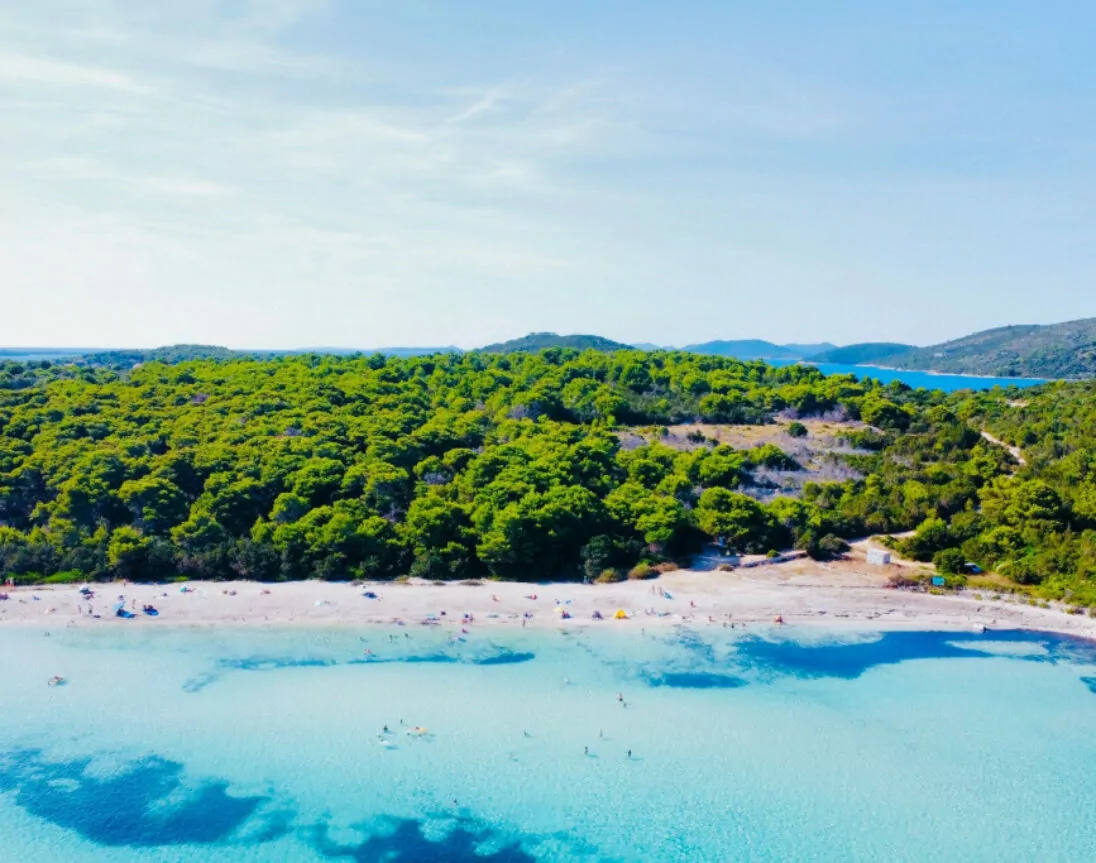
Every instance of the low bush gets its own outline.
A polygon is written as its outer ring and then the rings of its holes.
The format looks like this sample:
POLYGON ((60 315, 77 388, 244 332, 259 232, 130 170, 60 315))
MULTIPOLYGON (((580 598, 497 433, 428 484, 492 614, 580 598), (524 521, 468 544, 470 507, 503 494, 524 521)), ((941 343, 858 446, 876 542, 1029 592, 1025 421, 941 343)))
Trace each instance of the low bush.
POLYGON ((599 576, 595 579, 596 583, 603 584, 614 583, 619 582, 624 580, 624 575, 617 569, 608 568, 602 571, 599 576))
POLYGON ((43 579, 42 583, 51 585, 80 583, 86 580, 86 576, 81 572, 76 570, 70 570, 68 571, 58 572, 43 579))

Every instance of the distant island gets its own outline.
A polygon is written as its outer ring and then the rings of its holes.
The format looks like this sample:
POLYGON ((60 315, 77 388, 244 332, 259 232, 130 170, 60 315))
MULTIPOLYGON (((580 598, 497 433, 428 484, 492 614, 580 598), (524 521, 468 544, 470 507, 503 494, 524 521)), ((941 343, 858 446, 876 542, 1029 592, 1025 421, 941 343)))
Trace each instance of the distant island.
MULTIPOLYGON (((874 342, 855 344, 843 347, 836 347, 819 353, 810 358, 812 362, 821 363, 860 365, 874 365, 912 350, 916 350, 915 346, 888 342, 874 342)), ((928 371, 932 369, 922 369, 928 371)))
POLYGON ((595 335, 576 334, 572 335, 561 335, 550 332, 536 332, 516 339, 488 345, 480 349, 484 353, 502 353, 536 351, 554 347, 584 350, 589 349, 603 351, 634 350, 633 346, 595 335))
POLYGON ((691 353, 730 357, 747 360, 753 359, 790 360, 796 361, 809 360, 820 352, 833 349, 834 345, 827 343, 816 345, 779 345, 763 340, 736 340, 728 341, 718 340, 703 343, 686 345, 681 350, 691 353))

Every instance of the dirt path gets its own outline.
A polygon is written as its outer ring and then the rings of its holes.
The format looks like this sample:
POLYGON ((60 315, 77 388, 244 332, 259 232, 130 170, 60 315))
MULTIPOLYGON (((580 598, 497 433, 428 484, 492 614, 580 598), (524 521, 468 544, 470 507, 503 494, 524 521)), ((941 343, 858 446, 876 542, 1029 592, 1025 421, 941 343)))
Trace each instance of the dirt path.
POLYGON ((989 442, 1006 449, 1020 465, 1022 467, 1026 466, 1027 462, 1020 448, 1007 444, 986 431, 981 431, 981 436, 989 442))

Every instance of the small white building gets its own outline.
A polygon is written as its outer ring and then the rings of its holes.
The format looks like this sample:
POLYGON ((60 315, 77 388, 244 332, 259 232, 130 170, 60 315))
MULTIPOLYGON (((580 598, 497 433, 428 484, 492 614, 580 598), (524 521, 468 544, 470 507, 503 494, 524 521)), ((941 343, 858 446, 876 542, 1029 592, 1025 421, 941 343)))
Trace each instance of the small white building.
POLYGON ((870 548, 867 552, 867 564, 874 565, 884 566, 891 564, 891 552, 882 549, 870 548))

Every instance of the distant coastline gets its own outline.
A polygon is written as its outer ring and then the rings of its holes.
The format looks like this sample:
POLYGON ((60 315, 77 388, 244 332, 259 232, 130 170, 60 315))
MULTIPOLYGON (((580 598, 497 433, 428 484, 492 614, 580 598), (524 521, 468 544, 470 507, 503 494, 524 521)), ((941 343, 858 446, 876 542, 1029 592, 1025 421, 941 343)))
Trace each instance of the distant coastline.
MULTIPOLYGON (((890 366, 866 364, 850 364, 858 368, 866 368, 899 373, 912 373, 946 377, 972 378, 991 380, 1023 381, 1035 384, 1052 382, 1056 380, 1079 380, 1066 378, 1059 379, 1052 378, 1019 377, 982 374, 946 372, 932 369, 907 369, 890 366)), ((808 360, 804 363, 820 368, 824 366, 839 364, 821 363, 808 360)))

